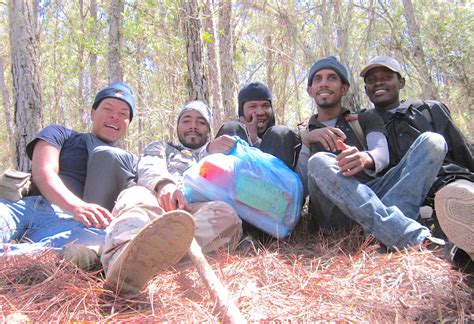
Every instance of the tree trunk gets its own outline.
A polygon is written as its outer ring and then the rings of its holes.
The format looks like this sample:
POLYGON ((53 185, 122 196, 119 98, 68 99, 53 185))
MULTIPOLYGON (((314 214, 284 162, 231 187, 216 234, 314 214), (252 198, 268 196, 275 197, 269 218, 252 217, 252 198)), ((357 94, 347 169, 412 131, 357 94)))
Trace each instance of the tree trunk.
MULTIPOLYGON (((79 65, 78 82, 78 87, 77 92, 78 97, 77 116, 77 120, 79 129, 85 129, 85 124, 82 117, 86 109, 85 98, 85 72, 84 55, 85 51, 83 43, 79 41, 78 48, 78 61, 79 65)), ((84 5, 83 0, 79 0, 79 7, 80 23, 82 35, 85 35, 85 22, 84 5)))
POLYGON ((420 32, 418 24, 415 17, 414 8, 411 0, 403 0, 404 9, 404 15, 407 22, 408 32, 412 41, 413 47, 413 55, 415 59, 420 64, 415 66, 421 78, 421 83, 420 85, 422 89, 424 97, 427 99, 438 99, 439 96, 430 73, 426 60, 426 58, 420 36, 420 32))
MULTIPOLYGON (((97 78, 97 55, 93 50, 89 54, 90 59, 89 63, 90 81, 90 94, 93 99, 98 91, 97 78)), ((90 0, 90 15, 93 20, 92 25, 93 26, 90 31, 90 39, 93 39, 95 45, 97 42, 97 28, 96 30, 97 22, 97 10, 98 12, 97 4, 97 0, 90 0)), ((86 128, 90 123, 90 108, 92 107, 88 107, 84 112, 82 119, 86 128)))
POLYGON ((201 36, 201 24, 199 18, 199 3, 195 0, 181 0, 181 8, 183 8, 184 13, 183 22, 186 45, 188 75, 187 86, 189 100, 201 100, 207 103, 208 101, 208 91, 207 80, 204 74, 203 65, 202 45, 201 36))
POLYGON ((12 136, 14 131, 12 125, 11 118, 12 120, 10 109, 10 95, 5 81, 4 74, 5 65, 3 56, 0 55, 0 90, 2 97, 5 119, 6 128, 9 140, 11 141, 12 136))
POLYGON ((208 69, 210 90, 212 111, 213 111, 213 129, 217 129, 222 123, 222 116, 223 112, 222 97, 221 74, 219 62, 220 62, 220 58, 218 48, 219 47, 214 16, 214 9, 213 0, 206 0, 206 3, 204 7, 205 23, 206 32, 210 35, 210 40, 206 41, 208 56, 208 69))
POLYGON ((237 84, 234 69, 234 44, 232 24, 231 22, 232 18, 232 11, 231 0, 220 0, 219 21, 219 49, 221 73, 222 95, 222 102, 224 109, 224 115, 223 120, 235 119, 237 110, 236 107, 237 90, 236 92, 237 84))
POLYGON ((14 167, 21 171, 29 171, 31 168, 31 163, 25 152, 26 145, 35 137, 41 126, 41 99, 40 84, 39 61, 39 34, 37 18, 37 2, 26 0, 11 0, 9 8, 11 53, 12 59, 12 79, 15 92, 14 98, 14 121, 15 125, 14 142, 14 167))
POLYGON ((119 82, 123 80, 123 71, 121 63, 121 55, 123 44, 123 37, 122 30, 123 22, 124 4, 124 0, 115 0, 110 2, 110 12, 109 14, 110 20, 109 39, 109 52, 108 73, 109 83, 119 82))

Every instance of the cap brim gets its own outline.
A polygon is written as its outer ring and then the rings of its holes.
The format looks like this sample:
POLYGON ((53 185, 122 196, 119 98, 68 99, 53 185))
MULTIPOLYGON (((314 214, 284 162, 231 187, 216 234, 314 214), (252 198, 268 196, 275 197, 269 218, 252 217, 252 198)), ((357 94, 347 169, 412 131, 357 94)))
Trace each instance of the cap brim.
POLYGON ((378 63, 372 63, 374 64, 370 64, 363 68, 364 69, 360 72, 360 76, 363 77, 372 69, 378 67, 383 67, 387 68, 393 72, 401 74, 398 70, 386 64, 378 63))

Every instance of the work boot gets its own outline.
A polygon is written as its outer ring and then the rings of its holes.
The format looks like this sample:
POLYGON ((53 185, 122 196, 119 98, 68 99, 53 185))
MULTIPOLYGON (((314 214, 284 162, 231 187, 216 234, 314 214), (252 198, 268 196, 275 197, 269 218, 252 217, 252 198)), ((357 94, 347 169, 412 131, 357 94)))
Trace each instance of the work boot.
POLYGON ((110 265, 106 275, 105 286, 113 290, 119 295, 128 296, 135 295, 144 289, 149 280, 150 280, 162 270, 177 263, 187 252, 194 237, 195 226, 193 218, 189 213, 181 210, 177 210, 166 213, 155 219, 140 230, 120 252, 119 256, 110 265))
POLYGON ((451 242, 464 251, 474 260, 474 183, 466 180, 457 180, 445 186, 436 193, 435 200, 435 208, 438 220, 441 228, 449 240, 451 242))
POLYGON ((79 268, 85 271, 90 271, 90 272, 99 270, 102 266, 100 260, 98 252, 98 247, 88 247, 83 245, 77 244, 69 244, 64 247, 64 254, 63 256, 64 260, 71 262, 79 268))

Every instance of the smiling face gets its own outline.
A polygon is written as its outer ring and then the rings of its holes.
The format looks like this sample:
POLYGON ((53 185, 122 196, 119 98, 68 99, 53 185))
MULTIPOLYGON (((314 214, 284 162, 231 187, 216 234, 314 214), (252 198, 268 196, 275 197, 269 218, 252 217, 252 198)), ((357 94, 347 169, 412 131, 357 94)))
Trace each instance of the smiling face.
POLYGON ((375 67, 367 72, 365 78, 364 78, 366 94, 377 109, 387 110, 398 107, 400 103, 399 98, 399 93, 405 84, 405 80, 399 76, 399 74, 385 67, 375 67))
POLYGON ((113 144, 124 137, 130 122, 130 108, 127 103, 121 100, 112 98, 106 98, 100 102, 99 106, 91 111, 91 116, 93 123, 91 132, 100 139, 106 143, 113 144))
POLYGON ((318 107, 323 109, 340 108, 342 107, 342 97, 348 93, 349 85, 343 82, 339 75, 334 70, 328 69, 322 69, 314 74, 311 85, 307 89, 308 94, 314 99, 318 107))
POLYGON ((205 118, 201 114, 201 113, 195 110, 190 110, 184 112, 180 117, 178 121, 177 130, 179 141, 185 146, 192 149, 196 149, 203 146, 209 141, 210 133, 210 129, 208 124, 205 118))
POLYGON ((258 101, 246 101, 243 105, 243 109, 244 117, 247 122, 251 122, 253 117, 257 118, 257 133, 260 138, 265 132, 270 125, 270 123, 273 117, 273 111, 271 103, 267 100, 260 100, 258 101))

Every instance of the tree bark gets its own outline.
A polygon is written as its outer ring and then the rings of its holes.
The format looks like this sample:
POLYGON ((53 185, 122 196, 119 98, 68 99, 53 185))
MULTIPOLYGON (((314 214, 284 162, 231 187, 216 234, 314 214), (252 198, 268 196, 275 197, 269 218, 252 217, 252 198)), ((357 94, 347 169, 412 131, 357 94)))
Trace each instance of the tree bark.
POLYGON ((109 52, 108 73, 109 83, 119 82, 123 80, 123 69, 121 63, 121 56, 123 45, 123 37, 122 30, 123 22, 124 4, 124 0, 115 0, 110 2, 110 11, 109 16, 110 18, 109 40, 109 52))
POLYGON ((206 42, 208 57, 208 68, 211 102, 211 106, 213 113, 213 129, 217 129, 221 125, 222 121, 223 108, 222 101, 222 94, 220 62, 220 56, 218 50, 219 46, 214 15, 214 9, 213 0, 206 0, 206 3, 204 7, 205 23, 205 28, 211 39, 206 42))
POLYGON ((184 34, 186 45, 188 75, 187 86, 189 100, 201 100, 208 103, 208 92, 207 79, 204 73, 201 34, 201 24, 199 18, 199 3, 195 0, 181 0, 181 7, 183 10, 184 17, 183 18, 184 34))
POLYGON ((403 0, 404 9, 404 15, 407 22, 408 32, 412 41, 413 47, 413 55, 415 59, 420 64, 415 66, 421 78, 421 86, 424 97, 428 99, 438 99, 439 97, 438 92, 434 84, 427 64, 422 42, 420 36, 420 32, 418 24, 415 17, 414 8, 411 0, 403 0))
POLYGON ((31 163, 25 152, 26 145, 35 137, 41 126, 41 99, 40 84, 39 61, 39 34, 37 18, 37 2, 26 0, 10 0, 9 13, 10 36, 12 63, 12 79, 15 92, 14 97, 14 121, 15 125, 14 142, 14 166, 17 170, 28 172, 31 168, 31 163))
POLYGON ((0 88, 4 110, 6 128, 9 140, 12 138, 14 130, 12 124, 12 118, 10 110, 10 95, 5 81, 4 74, 5 65, 4 63, 4 59, 2 55, 0 55, 0 88))
POLYGON ((233 66, 234 66, 234 44, 232 24, 232 11, 231 0, 220 0, 219 21, 219 48, 221 73, 222 95, 222 102, 224 109, 224 120, 235 119, 237 112, 236 106, 237 90, 237 85, 235 73, 233 66))

